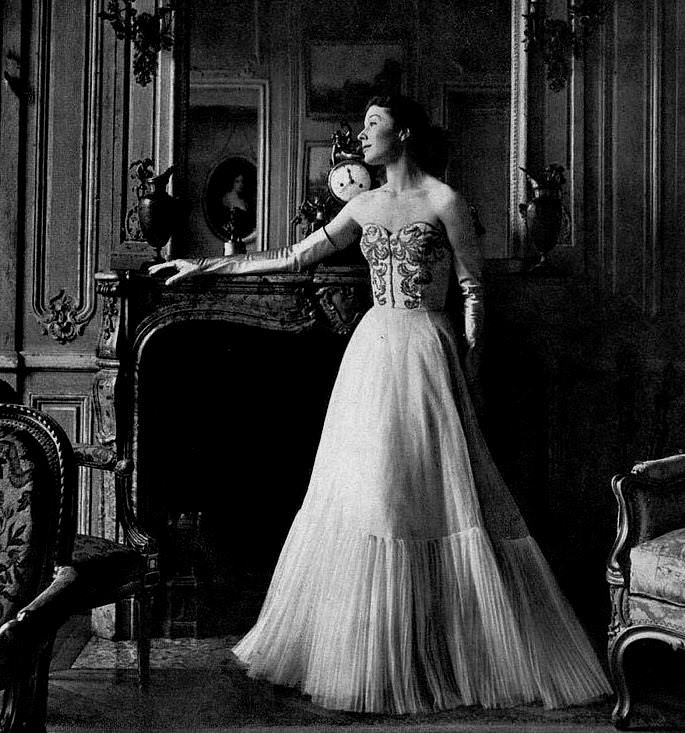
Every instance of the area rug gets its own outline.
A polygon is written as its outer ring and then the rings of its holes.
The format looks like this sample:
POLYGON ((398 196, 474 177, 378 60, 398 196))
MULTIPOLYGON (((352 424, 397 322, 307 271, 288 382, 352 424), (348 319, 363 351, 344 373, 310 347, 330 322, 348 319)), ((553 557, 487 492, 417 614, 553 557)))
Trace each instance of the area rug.
MULTIPOLYGON (((430 714, 395 716, 350 713, 323 709, 295 691, 248 678, 229 652, 237 638, 224 637, 212 639, 154 640, 152 651, 152 678, 150 689, 144 693, 138 690, 135 668, 135 646, 130 642, 90 641, 70 670, 51 674, 48 725, 48 731, 77 733, 88 731, 230 731, 308 733, 351 731, 355 733, 423 733, 500 731, 593 733, 614 730, 610 723, 611 700, 604 700, 591 705, 548 711, 539 706, 525 706, 503 710, 485 710, 474 706, 430 714)), ((685 710, 671 701, 653 698, 639 701, 632 726, 636 730, 685 731, 685 710)))

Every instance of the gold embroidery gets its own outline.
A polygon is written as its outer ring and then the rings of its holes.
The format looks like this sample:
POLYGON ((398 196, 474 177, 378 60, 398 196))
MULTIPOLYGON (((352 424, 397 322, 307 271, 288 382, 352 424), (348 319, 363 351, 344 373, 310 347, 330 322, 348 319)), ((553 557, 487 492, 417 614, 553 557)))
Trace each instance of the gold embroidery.
POLYGON ((390 296, 390 305, 394 307, 393 276, 395 271, 399 276, 398 289, 405 297, 402 303, 405 308, 414 309, 421 307, 426 293, 426 289, 434 280, 434 264, 449 257, 451 250, 441 230, 428 223, 418 222, 405 226, 393 233, 379 225, 369 224, 365 225, 360 245, 362 251, 370 266, 373 294, 377 304, 386 305, 390 296))
POLYGON ((386 292, 387 286, 386 277, 390 263, 390 240, 389 233, 377 225, 372 224, 365 227, 360 244, 364 257, 369 262, 374 298, 378 304, 383 305, 387 304, 386 292))
POLYGON ((433 281, 433 273, 432 266, 446 256, 448 250, 444 238, 438 230, 432 229, 423 229, 419 224, 407 226, 398 232, 395 242, 391 247, 391 254, 400 263, 397 268, 398 273, 402 276, 399 285, 402 293, 408 297, 404 301, 405 308, 418 308, 421 304, 425 287, 433 281))

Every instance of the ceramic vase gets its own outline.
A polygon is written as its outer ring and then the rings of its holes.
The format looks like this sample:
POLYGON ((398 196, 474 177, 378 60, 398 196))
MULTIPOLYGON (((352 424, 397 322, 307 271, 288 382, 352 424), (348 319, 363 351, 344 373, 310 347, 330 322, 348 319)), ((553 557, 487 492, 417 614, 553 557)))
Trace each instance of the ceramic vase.
POLYGON ((561 230, 563 213, 559 187, 533 186, 533 197, 525 207, 525 219, 529 241, 535 248, 539 255, 539 259, 533 268, 547 267, 547 255, 555 247, 561 230))
POLYGON ((167 186, 173 170, 173 165, 160 175, 147 179, 144 193, 140 197, 138 203, 138 216, 141 230, 147 242, 152 246, 156 253, 155 262, 162 262, 161 250, 166 244, 171 236, 176 220, 178 201, 168 193, 167 186))

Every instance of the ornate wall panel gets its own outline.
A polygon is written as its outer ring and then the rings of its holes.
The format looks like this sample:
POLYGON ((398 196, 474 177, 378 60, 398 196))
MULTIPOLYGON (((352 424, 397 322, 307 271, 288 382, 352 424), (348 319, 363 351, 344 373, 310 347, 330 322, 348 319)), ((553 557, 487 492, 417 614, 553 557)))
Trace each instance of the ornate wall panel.
POLYGON ((15 373, 18 363, 16 352, 17 280, 17 267, 19 263, 19 206, 21 171, 20 166, 20 109, 25 90, 22 81, 22 50, 21 25, 22 3, 18 0, 11 0, 0 4, 0 46, 6 79, 0 88, 0 154, 2 158, 2 175, 0 179, 0 298, 0 377, 14 383, 16 378, 15 373))
POLYGON ((661 301, 661 253, 662 147, 664 136, 662 113, 663 35, 663 2, 651 3, 616 3, 600 38, 600 60, 591 73, 600 74, 597 124, 598 155, 596 168, 598 201, 595 224, 598 244, 598 262, 613 293, 630 299, 646 314, 657 314, 661 301))
POLYGON ((685 302, 685 261, 683 257, 683 232, 685 228, 685 161, 678 136, 685 128, 685 106, 676 103, 685 82, 685 5, 681 3, 664 3, 661 24, 663 30, 661 54, 662 66, 660 77, 661 90, 660 97, 661 120, 660 153, 661 162, 660 189, 660 210, 661 228, 657 235, 665 244, 661 252, 662 306, 664 313, 682 313, 685 302))
POLYGON ((25 323, 27 341, 35 343, 69 344, 81 335, 95 312, 95 296, 93 278, 97 253, 100 115, 101 21, 96 17, 100 5, 94 0, 78 5, 47 1, 37 5, 33 23, 31 83, 36 98, 28 113, 28 150, 26 228, 28 293, 30 293, 25 323))
POLYGON ((585 108, 584 181, 586 189, 583 199, 585 222, 587 270, 608 295, 629 299, 647 317, 677 317, 677 303, 684 293, 682 255, 679 251, 683 225, 683 199, 679 183, 683 169, 678 138, 684 117, 677 102, 683 74, 682 46, 685 16, 680 5, 660 0, 652 3, 614 2, 604 23, 595 35, 586 55, 584 104, 585 108))
MULTIPOLYGON (((65 430, 72 442, 89 442, 91 433, 92 416, 92 403, 90 395, 84 394, 79 395, 66 393, 61 394, 43 393, 28 391, 25 401, 30 406, 47 413, 57 420, 65 430)), ((89 533, 93 525, 93 494, 92 473, 90 469, 80 469, 79 478, 78 505, 78 532, 89 533)))
POLYGON ((664 30, 662 1, 644 4, 644 24, 647 30, 645 43, 646 61, 645 99, 646 103, 646 144, 644 167, 645 185, 645 224, 643 236, 643 265, 645 286, 642 295, 642 303, 644 312, 650 315, 657 315, 662 306, 662 200, 663 194, 662 183, 663 163, 662 159, 663 141, 662 79, 664 60, 663 52, 664 30))

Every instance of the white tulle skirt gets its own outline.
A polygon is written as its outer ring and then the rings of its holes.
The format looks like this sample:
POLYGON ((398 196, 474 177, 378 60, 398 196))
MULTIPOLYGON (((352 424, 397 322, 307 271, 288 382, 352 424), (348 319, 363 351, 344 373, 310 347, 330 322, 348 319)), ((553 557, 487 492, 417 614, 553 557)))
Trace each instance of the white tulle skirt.
POLYGON ((478 428, 459 363, 453 326, 444 312, 374 307, 366 314, 350 340, 333 391, 309 488, 284 545, 258 622, 233 650, 252 676, 299 688, 327 708, 373 712, 408 713, 476 704, 491 707, 541 701, 547 708, 581 703, 611 691, 592 648, 495 467, 478 428))

